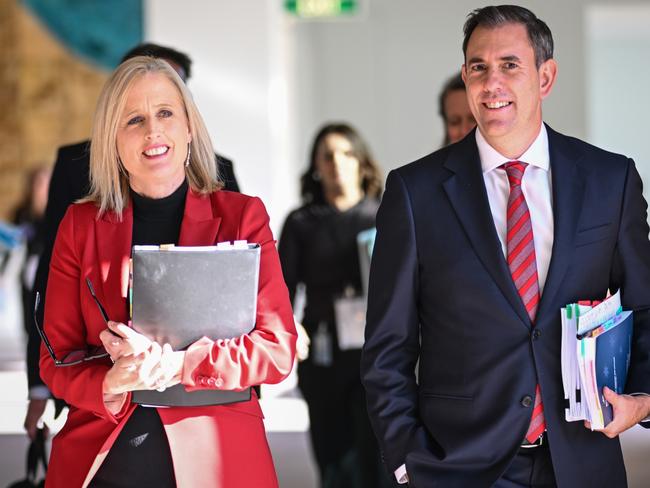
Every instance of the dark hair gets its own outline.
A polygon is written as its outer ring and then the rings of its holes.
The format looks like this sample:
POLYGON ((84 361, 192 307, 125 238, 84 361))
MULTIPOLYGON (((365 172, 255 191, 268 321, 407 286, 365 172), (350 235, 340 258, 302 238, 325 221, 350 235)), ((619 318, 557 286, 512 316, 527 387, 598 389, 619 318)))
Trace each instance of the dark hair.
POLYGON ((447 119, 447 115, 445 109, 445 103, 446 98, 450 92, 455 91, 466 91, 466 88, 460 72, 458 72, 447 80, 443 86, 442 90, 440 92, 438 100, 439 108, 439 114, 444 121, 448 120, 447 119))
POLYGON ((352 127, 345 123, 330 123, 321 127, 315 137, 311 148, 309 165, 306 171, 301 177, 301 195, 304 203, 325 203, 325 197, 321 180, 315 177, 316 169, 316 160, 318 149, 322 141, 330 134, 337 134, 343 136, 351 143, 354 156, 359 160, 361 176, 361 187, 367 197, 379 197, 383 188, 381 171, 373 158, 367 145, 358 132, 352 127))
POLYGON ((151 43, 144 43, 136 46, 126 53, 123 57, 121 61, 122 62, 138 56, 148 56, 165 60, 171 61, 179 66, 184 72, 179 74, 185 83, 190 78, 192 61, 188 55, 171 48, 151 43))
MULTIPOLYGON (((445 108, 445 100, 450 93, 454 91, 461 91, 465 92, 466 88, 460 72, 458 72, 447 80, 443 86, 438 98, 439 110, 439 114, 445 123, 447 122, 447 114, 445 108)), ((449 144, 450 142, 449 134, 445 125, 445 132, 443 144, 445 146, 449 144)))
POLYGON ((489 6, 474 10, 468 16, 464 26, 463 53, 466 59, 467 46, 472 33, 476 27, 496 28, 509 23, 515 23, 522 24, 526 28, 529 39, 535 53, 535 61, 538 69, 543 62, 553 58, 554 45, 551 31, 545 22, 540 19, 532 12, 524 7, 513 5, 503 5, 499 6, 489 6))

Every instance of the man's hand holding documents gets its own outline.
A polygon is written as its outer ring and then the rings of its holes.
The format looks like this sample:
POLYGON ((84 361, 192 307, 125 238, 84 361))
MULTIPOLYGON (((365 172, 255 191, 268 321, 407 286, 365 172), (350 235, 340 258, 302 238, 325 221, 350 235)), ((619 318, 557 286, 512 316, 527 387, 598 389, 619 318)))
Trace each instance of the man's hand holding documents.
POLYGON ((562 318, 562 374, 565 397, 565 417, 567 421, 586 420, 593 430, 602 429, 613 420, 614 411, 603 390, 605 386, 619 394, 623 393, 630 360, 632 329, 632 311, 622 311, 620 291, 601 302, 591 302, 585 301, 569 304, 561 310, 562 318))

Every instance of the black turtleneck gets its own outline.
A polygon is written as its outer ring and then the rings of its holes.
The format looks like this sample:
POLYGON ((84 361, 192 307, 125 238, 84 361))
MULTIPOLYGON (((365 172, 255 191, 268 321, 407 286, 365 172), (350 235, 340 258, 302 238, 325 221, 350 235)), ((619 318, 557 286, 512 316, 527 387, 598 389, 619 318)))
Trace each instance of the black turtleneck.
POLYGON ((132 190, 130 194, 133 211, 133 221, 132 244, 137 245, 177 244, 183 215, 188 186, 186 180, 169 196, 158 199, 150 198, 139 194, 132 190))

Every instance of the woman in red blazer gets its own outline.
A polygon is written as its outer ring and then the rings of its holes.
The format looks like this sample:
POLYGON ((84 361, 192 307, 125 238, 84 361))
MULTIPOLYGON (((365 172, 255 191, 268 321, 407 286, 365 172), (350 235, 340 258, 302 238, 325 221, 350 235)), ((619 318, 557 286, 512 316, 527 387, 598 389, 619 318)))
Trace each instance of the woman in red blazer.
POLYGON ((56 366, 46 346, 41 347, 41 376, 54 394, 71 405, 66 425, 54 439, 46 487, 142 486, 141 477, 159 486, 198 487, 277 487, 277 481, 262 421, 263 416, 254 392, 250 401, 219 406, 151 408, 131 404, 131 391, 138 389, 162 389, 181 382, 188 391, 207 389, 237 390, 264 383, 276 383, 288 375, 293 364, 296 334, 290 304, 265 208, 259 199, 220 190, 212 159, 214 154, 206 128, 184 84, 165 61, 138 56, 122 64, 109 79, 97 104, 91 150, 91 192, 84 202, 70 206, 61 224, 53 252, 45 312, 44 331, 58 360, 77 357, 75 352, 101 346, 111 355, 63 367, 56 366), (173 242, 183 246, 197 246, 242 239, 262 244, 256 326, 252 332, 230 340, 200 339, 184 351, 174 351, 167 345, 154 343, 127 327, 128 264, 132 244, 157 244, 173 242), (86 285, 89 277, 110 319, 110 333, 86 285))

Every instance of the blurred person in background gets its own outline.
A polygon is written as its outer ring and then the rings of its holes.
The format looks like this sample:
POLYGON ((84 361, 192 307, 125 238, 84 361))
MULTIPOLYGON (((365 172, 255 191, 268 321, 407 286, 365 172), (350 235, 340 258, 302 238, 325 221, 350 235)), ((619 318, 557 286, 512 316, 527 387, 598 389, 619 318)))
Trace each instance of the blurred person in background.
POLYGON ((28 175, 28 182, 24 198, 15 210, 12 220, 21 230, 27 246, 27 253, 22 275, 23 298, 25 314, 25 329, 32 325, 33 305, 31 295, 39 259, 44 247, 44 218, 47 202, 49 185, 52 171, 50 167, 42 167, 32 170, 28 175))
MULTIPOLYGON (((89 174, 90 140, 66 146, 59 148, 50 186, 49 198, 43 226, 43 251, 36 274, 33 290, 45 297, 52 248, 58 227, 69 205, 86 195, 89 190, 89 174)), ((35 432, 36 426, 43 414, 47 399, 52 396, 41 380, 38 367, 38 360, 41 340, 33 324, 32 313, 29 317, 27 356, 28 372, 29 403, 25 421, 25 427, 28 433, 35 432)), ((169 63, 185 83, 190 79, 192 62, 188 55, 171 48, 150 43, 144 43, 136 46, 124 55, 122 61, 143 55, 162 59, 169 63)), ((239 192, 239 186, 234 173, 232 161, 220 155, 215 154, 219 172, 226 190, 239 192)), ((33 295, 29 298, 33 312, 33 295)), ((57 413, 62 405, 57 401, 57 413)), ((41 307, 39 321, 43 320, 41 307)))
MULTIPOLYGON (((12 222, 20 228, 26 244, 26 253, 21 275, 21 283, 23 318, 24 327, 28 335, 33 327, 33 298, 32 294, 37 267, 45 245, 44 228, 44 217, 48 196, 48 192, 52 170, 48 167, 41 167, 31 171, 28 176, 28 182, 24 199, 14 211, 12 222)), ((25 427, 29 436, 33 440, 36 434, 36 426, 44 410, 48 395, 32 401, 31 415, 37 412, 37 418, 32 419, 31 417, 25 419, 25 427)), ((27 375, 38 375, 38 350, 34 354, 28 355, 27 375)), ((29 384, 34 384, 42 380, 33 377, 28 380, 29 384)), ((38 347, 38 341, 33 343, 38 347)))
POLYGON ((278 486, 257 397, 253 392, 249 401, 219 405, 159 408, 140 406, 131 402, 132 390, 160 390, 181 383, 187 391, 209 390, 238 390, 264 383, 277 383, 289 374, 294 361, 296 335, 292 312, 266 210, 260 199, 222 190, 207 129, 181 78, 165 61, 150 57, 135 57, 121 64, 105 84, 97 106, 92 134, 89 196, 69 208, 59 228, 53 251, 43 329, 52 350, 41 346, 40 373, 53 394, 71 404, 65 427, 54 437, 47 479, 47 487, 208 486, 274 488, 278 486), (128 262, 132 245, 207 245, 238 239, 261 244, 256 323, 252 332, 227 340, 203 337, 182 351, 173 351, 169 345, 152 342, 125 325, 128 319, 126 291, 122 285, 128 278, 128 262), (109 356, 61 365, 54 363, 103 345, 109 356), (92 281, 110 319, 108 329, 85 283, 86 277, 92 281))
POLYGON ((279 243, 279 251, 285 279, 292 301, 300 284, 305 286, 306 300, 303 323, 312 344, 308 357, 299 364, 298 383, 309 409, 311 443, 318 467, 321 488, 356 487, 376 488, 383 485, 377 443, 371 430, 365 407, 365 398, 359 376, 360 344, 344 351, 340 346, 340 327, 364 327, 365 313, 361 313, 361 323, 337 323, 336 305, 363 295, 357 238, 360 232, 373 228, 382 188, 382 177, 367 145, 356 130, 346 123, 327 124, 319 130, 313 142, 308 166, 301 179, 302 206, 289 214, 284 225, 279 243))
POLYGON ((465 86, 460 71, 446 81, 439 95, 439 114, 443 120, 445 132, 443 144, 445 146, 458 142, 463 138, 477 125, 468 103, 465 86))

